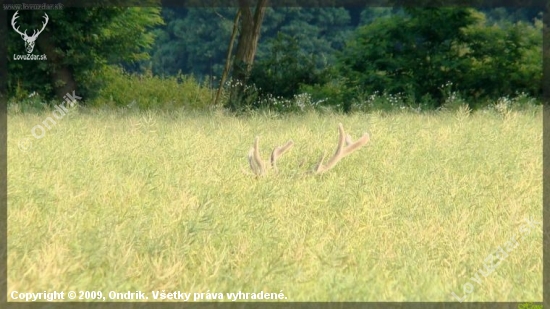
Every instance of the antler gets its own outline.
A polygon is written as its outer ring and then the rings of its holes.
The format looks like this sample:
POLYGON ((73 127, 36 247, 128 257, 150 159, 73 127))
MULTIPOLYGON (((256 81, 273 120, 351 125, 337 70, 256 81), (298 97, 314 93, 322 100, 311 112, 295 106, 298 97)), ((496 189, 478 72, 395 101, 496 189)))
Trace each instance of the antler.
POLYGON ((43 22, 43 26, 41 30, 38 33, 34 34, 34 29, 33 32, 33 37, 37 37, 45 28, 49 20, 49 18, 47 14, 45 12, 43 18, 45 18, 45 22, 43 22))
POLYGON ((323 155, 318 163, 315 168, 315 173, 320 174, 325 172, 329 170, 335 166, 341 159, 355 151, 366 144, 370 139, 369 133, 366 133, 359 139, 354 143, 350 135, 346 135, 342 124, 339 122, 339 138, 337 150, 332 158, 328 160, 327 164, 323 166, 323 161, 326 155, 323 155))
POLYGON ((25 33, 20 32, 19 29, 19 25, 16 29, 16 19, 20 17, 20 16, 16 15, 18 14, 18 11, 16 11, 12 18, 11 23, 12 26, 15 31, 22 36, 28 36, 26 35, 26 31, 25 29, 25 33))
MULTIPOLYGON (((251 168, 256 175, 260 176, 264 175, 267 171, 267 166, 265 162, 261 158, 259 147, 259 139, 258 135, 255 139, 253 148, 250 149, 248 156, 249 163, 251 168)), ((294 144, 292 140, 289 140, 285 145, 277 147, 273 150, 270 159, 271 166, 277 171, 276 160, 283 154, 291 148, 294 144)))
POLYGON ((45 18, 45 22, 43 22, 43 26, 41 30, 36 33, 36 30, 33 30, 33 35, 29 36, 26 33, 27 30, 23 33, 19 31, 19 26, 16 27, 16 19, 20 17, 19 15, 18 17, 18 11, 16 11, 12 18, 11 24, 13 28, 17 33, 26 38, 31 39, 36 39, 36 38, 45 28, 49 20, 49 18, 47 14, 45 12, 43 18, 45 18))

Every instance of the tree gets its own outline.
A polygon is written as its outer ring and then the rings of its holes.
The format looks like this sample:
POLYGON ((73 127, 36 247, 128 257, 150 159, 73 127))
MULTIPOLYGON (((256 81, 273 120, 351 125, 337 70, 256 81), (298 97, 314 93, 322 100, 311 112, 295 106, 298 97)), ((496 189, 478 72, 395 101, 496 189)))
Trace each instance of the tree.
POLYGON ((227 51, 227 41, 230 37, 233 25, 233 17, 239 9, 221 7, 209 8, 199 7, 201 8, 163 8, 163 16, 167 26, 158 29, 160 34, 152 53, 153 73, 160 75, 175 75, 179 72, 186 74, 193 74, 198 80, 202 80, 208 75, 220 76, 227 51))
POLYGON ((428 95, 435 99, 436 105, 441 103, 442 94, 440 86, 462 75, 466 68, 459 48, 464 41, 463 29, 473 23, 475 19, 470 9, 464 8, 405 8, 407 16, 395 15, 373 21, 371 24, 358 28, 355 37, 349 41, 346 47, 339 57, 340 74, 348 79, 347 86, 351 92, 386 92, 391 94, 402 93, 414 96, 419 102, 423 96, 428 95))
POLYGON ((346 85, 348 94, 356 96, 362 92, 371 93, 375 92, 393 94, 401 93, 412 96, 418 102, 429 102, 435 107, 439 107, 449 92, 458 92, 466 99, 496 98, 522 92, 535 96, 540 96, 542 75, 541 65, 542 61, 542 22, 535 20, 534 24, 524 22, 493 24, 488 25, 484 15, 472 9, 464 8, 405 8, 406 16, 396 16, 375 20, 371 24, 358 28, 355 37, 349 41, 344 51, 339 57, 340 74, 348 79, 346 85), (452 83, 451 89, 441 87, 452 83), (432 99, 426 101, 426 96, 432 99))
MULTIPOLYGON (((233 7, 199 7, 197 8, 163 8, 162 15, 167 25, 156 29, 159 34, 152 53, 152 63, 153 73, 159 75, 175 75, 179 72, 186 74, 193 74, 199 81, 211 75, 218 77, 222 74, 226 59, 228 43, 232 34, 234 24, 240 27, 241 22, 235 23, 234 18, 238 9, 233 7)), ((317 54, 318 68, 327 63, 333 63, 335 51, 341 49, 352 30, 348 11, 342 8, 266 7, 262 22, 254 62, 270 57, 272 47, 271 40, 277 37, 279 32, 298 38, 299 48, 307 54, 317 54)), ((234 55, 235 47, 231 53, 234 55)))
POLYGON ((278 7, 269 10, 264 22, 262 36, 258 50, 258 60, 272 53, 273 44, 271 44, 276 37, 281 33, 297 39, 299 49, 306 54, 315 54, 318 58, 317 68, 320 68, 327 63, 333 64, 335 52, 342 49, 352 32, 351 19, 349 12, 346 9, 337 7, 324 8, 298 7, 278 7))
MULTIPOLYGON (((66 8, 62 10, 48 10, 49 21, 43 32, 39 35, 34 54, 46 54, 48 61, 9 61, 8 66, 9 73, 8 86, 9 95, 13 96, 17 93, 36 91, 49 100, 55 95, 60 100, 66 93, 75 91, 83 97, 91 97, 100 85, 101 81, 100 72, 105 65, 118 64, 124 61, 132 62, 149 58, 147 51, 154 43, 154 35, 145 29, 162 23, 159 7, 105 8, 66 8)), ((43 19, 44 11, 25 11, 16 22, 21 29, 35 29, 43 19)), ((17 32, 11 31, 8 46, 9 55, 23 54, 22 42, 17 32)))
POLYGON ((465 92, 475 97, 495 97, 512 96, 520 91, 535 97, 542 95, 542 30, 543 26, 541 20, 535 20, 534 24, 524 22, 504 23, 500 26, 480 23, 473 25, 465 30, 467 41, 467 47, 464 52, 469 62, 468 74, 464 74, 461 83, 465 92))
POLYGON ((234 87, 232 87, 229 100, 226 106, 233 111, 237 111, 242 108, 243 100, 246 95, 246 87, 253 64, 257 48, 258 40, 260 36, 260 30, 268 0, 258 0, 255 11, 253 16, 250 7, 250 0, 239 0, 239 8, 241 15, 240 21, 241 25, 233 67, 233 77, 234 87))
MULTIPOLYGON (((300 92, 300 86, 309 85, 323 84, 327 82, 327 74, 325 68, 319 69, 316 68, 316 54, 306 54, 304 50, 299 48, 299 40, 295 37, 279 32, 276 38, 270 40, 270 54, 261 59, 257 60, 251 73, 250 80, 258 89, 259 95, 263 98, 270 96, 276 98, 291 99, 300 92)), ((254 107, 260 107, 257 103, 254 107)), ((268 100, 264 103, 270 103, 268 100)))

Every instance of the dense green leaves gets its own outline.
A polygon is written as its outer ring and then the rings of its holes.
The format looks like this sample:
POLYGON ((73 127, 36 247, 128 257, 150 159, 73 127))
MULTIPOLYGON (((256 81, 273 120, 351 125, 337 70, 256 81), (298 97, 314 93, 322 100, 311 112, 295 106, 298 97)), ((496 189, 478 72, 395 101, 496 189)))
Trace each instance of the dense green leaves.
POLYGON ((327 82, 325 72, 316 68, 316 54, 307 54, 300 48, 298 39, 285 34, 279 33, 276 39, 270 42, 272 52, 263 59, 256 62, 250 78, 250 82, 255 85, 262 96, 270 95, 274 97, 291 98, 299 92, 301 85, 306 85, 323 84, 327 82))
POLYGON ((402 93, 411 96, 418 102, 427 96, 434 100, 435 107, 440 106, 444 100, 443 85, 452 85, 453 90, 472 97, 496 97, 509 95, 515 92, 526 92, 533 95, 540 95, 540 83, 542 75, 540 51, 542 46, 540 22, 535 26, 520 22, 515 24, 487 26, 483 14, 471 9, 461 8, 407 8, 404 16, 397 15, 375 20, 371 24, 358 28, 355 34, 339 57, 339 66, 341 74, 347 78, 346 86, 351 95, 357 96, 362 93, 386 92, 392 94, 402 93))
MULTIPOLYGON (((194 74, 199 80, 212 75, 216 77, 221 76, 225 62, 227 50, 233 24, 233 19, 236 13, 236 8, 203 8, 173 9, 167 8, 162 12, 167 26, 160 29, 161 34, 153 52, 153 72, 157 74, 172 75, 180 71, 185 74, 194 74)), ((267 9, 261 29, 261 34, 256 56, 257 60, 265 59, 272 54, 273 43, 278 34, 282 33, 295 38, 301 51, 306 54, 314 54, 318 56, 316 65, 318 69, 328 62, 333 62, 335 52, 343 47, 353 28, 348 11, 342 8, 321 8, 277 7, 267 9)))
MULTIPOLYGON (((407 98, 409 104, 429 101, 435 108, 444 103, 450 93, 456 93, 471 102, 524 93, 535 98, 542 93, 542 24, 535 10, 516 10, 500 8, 480 11, 468 8, 319 8, 278 7, 266 9, 254 66, 250 80, 258 91, 244 104, 250 107, 268 106, 264 97, 291 99, 305 91, 316 101, 350 110, 352 102, 359 104, 374 94, 389 94, 407 98)), ((11 97, 22 98, 35 91, 50 99, 62 81, 53 77, 60 66, 72 72, 79 92, 87 98, 102 94, 107 79, 103 75, 107 65, 121 65, 128 71, 142 73, 144 69, 158 76, 192 75, 204 86, 203 80, 211 79, 215 88, 224 66, 236 8, 68 8, 58 11, 47 11, 50 20, 43 36, 50 34, 60 61, 54 64, 50 61, 10 61, 8 85, 11 97)), ((44 11, 21 11, 18 25, 30 31, 40 25, 44 11)), ((23 41, 17 33, 9 31, 8 55, 25 53, 23 41)), ((34 54, 43 54, 37 44, 34 54)))
POLYGON ((468 38, 468 50, 464 53, 469 61, 469 72, 463 76, 463 85, 464 91, 475 92, 477 96, 484 95, 493 97, 511 95, 517 92, 524 92, 534 96, 540 96, 542 88, 542 55, 541 51, 542 43, 542 23, 538 20, 534 26, 521 22, 514 24, 507 24, 501 27, 497 26, 485 27, 481 25, 472 26, 465 31, 468 38))
POLYGON ((153 73, 161 75, 174 75, 181 71, 185 74, 192 74, 200 78, 211 75, 221 76, 233 24, 233 18, 237 10, 236 8, 207 8, 173 9, 167 8, 162 12, 167 26, 159 30, 160 34, 153 53, 153 73))
MULTIPOLYGON (((148 28, 162 23, 159 8, 150 7, 146 8, 134 7, 136 8, 67 8, 63 10, 48 10, 49 23, 38 39, 43 39, 49 34, 50 42, 55 48, 55 52, 59 57, 59 63, 53 63, 52 59, 45 61, 14 61, 11 56, 8 65, 9 74, 8 87, 12 97, 20 97, 31 91, 36 91, 47 97, 52 97, 55 84, 64 81, 52 80, 50 74, 61 67, 67 68, 74 74, 74 78, 79 86, 79 93, 85 97, 92 96, 100 85, 101 77, 97 75, 104 65, 143 60, 149 57, 147 50, 154 44, 154 34, 148 28)), ((34 29, 45 12, 39 11, 25 11, 21 14, 21 28, 34 29), (23 24, 23 19, 28 22, 23 24)), ((23 42, 17 33, 10 31, 8 47, 9 55, 24 53, 23 42)), ((33 54, 40 54, 45 53, 36 47, 33 54)))

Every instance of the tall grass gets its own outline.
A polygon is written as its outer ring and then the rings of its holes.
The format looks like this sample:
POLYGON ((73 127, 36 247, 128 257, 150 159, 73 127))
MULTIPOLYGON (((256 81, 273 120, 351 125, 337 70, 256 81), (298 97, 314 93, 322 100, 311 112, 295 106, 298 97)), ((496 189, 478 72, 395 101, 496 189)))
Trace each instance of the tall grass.
MULTIPOLYGON (((488 256, 514 236, 527 217, 542 221, 542 126, 540 106, 521 111, 484 110, 472 113, 467 108, 429 113, 359 113, 350 115, 309 113, 283 116, 266 112, 241 118, 227 116, 220 112, 107 110, 72 110, 37 140, 29 134, 32 127, 43 122, 51 113, 29 114, 10 111, 8 137, 8 296, 13 291, 29 292, 82 290, 107 292, 141 290, 153 301, 152 291, 170 291, 224 293, 239 292, 283 292, 287 301, 454 301, 453 292, 462 297, 464 288, 479 271, 488 256), (338 122, 356 139, 365 131, 371 134, 370 144, 341 161, 332 171, 318 177, 307 173, 323 152, 331 153, 336 148, 338 122), (260 136, 264 159, 274 147, 293 138, 295 147, 278 161, 279 172, 255 179, 247 165, 246 155, 256 135, 260 136)), ((465 301, 542 301, 542 233, 539 225, 527 234, 493 272, 476 284, 465 301)))

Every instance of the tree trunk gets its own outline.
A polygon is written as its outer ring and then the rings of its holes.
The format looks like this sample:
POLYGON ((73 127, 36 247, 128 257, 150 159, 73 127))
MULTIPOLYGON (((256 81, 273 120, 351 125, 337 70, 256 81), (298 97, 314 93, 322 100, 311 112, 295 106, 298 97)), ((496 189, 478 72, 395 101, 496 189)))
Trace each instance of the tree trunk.
POLYGON ((235 58, 233 65, 233 79, 229 101, 227 105, 232 111, 237 111, 245 107, 246 89, 247 82, 251 71, 255 55, 260 34, 261 25, 263 21, 266 7, 268 0, 258 0, 255 11, 253 16, 250 7, 250 0, 239 0, 239 4, 241 15, 241 30, 239 36, 235 58))
POLYGON ((77 85, 72 70, 66 65, 62 63, 62 55, 59 55, 56 51, 56 46, 50 32, 44 31, 37 40, 37 45, 41 52, 45 54, 48 60, 51 65, 50 70, 51 71, 50 76, 51 83, 54 89, 56 96, 59 100, 64 100, 63 97, 68 93, 72 94, 74 90, 77 93, 77 85))
POLYGON ((237 33, 237 29, 238 23, 240 19, 241 12, 239 9, 235 18, 231 37, 228 49, 226 60, 226 64, 224 68, 216 96, 213 105, 217 106, 222 89, 226 79, 228 73, 230 69, 231 61, 231 56, 232 54, 234 41, 237 33))

